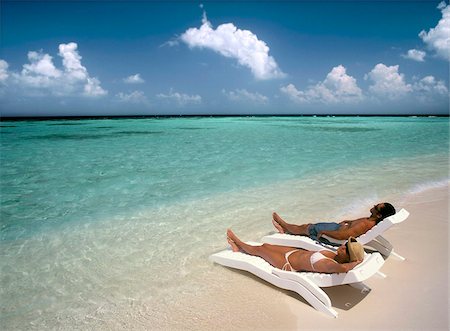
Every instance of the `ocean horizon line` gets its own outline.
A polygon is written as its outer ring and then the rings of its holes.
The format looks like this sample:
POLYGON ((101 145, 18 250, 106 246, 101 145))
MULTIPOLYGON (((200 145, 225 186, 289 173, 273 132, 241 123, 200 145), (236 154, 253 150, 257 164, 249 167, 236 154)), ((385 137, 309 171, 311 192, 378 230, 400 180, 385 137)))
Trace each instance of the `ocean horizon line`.
POLYGON ((158 115, 85 115, 45 116, 0 116, 0 121, 17 121, 40 120, 44 121, 49 120, 75 120, 98 119, 122 119, 161 118, 192 118, 196 117, 203 118, 226 117, 449 117, 449 114, 369 114, 182 114, 178 115, 174 114, 158 115))

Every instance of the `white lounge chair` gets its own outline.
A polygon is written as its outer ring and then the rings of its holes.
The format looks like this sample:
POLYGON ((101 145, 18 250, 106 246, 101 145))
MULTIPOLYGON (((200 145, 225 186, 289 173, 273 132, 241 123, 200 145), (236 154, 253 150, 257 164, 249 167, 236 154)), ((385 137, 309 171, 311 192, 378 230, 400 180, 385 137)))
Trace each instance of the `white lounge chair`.
MULTIPOLYGON (((381 235, 383 233, 394 225, 402 222, 408 218, 409 212, 402 208, 400 211, 393 215, 384 219, 364 234, 356 238, 362 245, 370 246, 385 256, 391 255, 396 257, 401 260, 405 260, 405 258, 395 252, 394 252, 392 244, 381 235)), ((268 235, 262 238, 263 242, 272 244, 295 247, 304 247, 305 245, 318 243, 323 244, 304 236, 286 234, 274 233, 276 234, 268 235)), ((335 244, 344 244, 347 240, 339 240, 323 235, 324 238, 335 244)), ((329 247, 328 245, 324 245, 325 247, 329 247)))
MULTIPOLYGON (((346 284, 361 290, 362 293, 368 293, 371 289, 362 282, 376 273, 384 263, 384 260, 379 253, 366 254, 363 262, 347 273, 331 274, 308 272, 300 272, 284 271, 274 267, 260 257, 250 255, 240 252, 234 252, 229 249, 214 254, 210 256, 211 260, 219 264, 229 267, 247 271, 278 287, 296 292, 316 309, 333 317, 337 317, 338 313, 332 307, 330 297, 320 288, 346 284)), ((249 244, 256 245, 256 243, 250 243, 249 244)))

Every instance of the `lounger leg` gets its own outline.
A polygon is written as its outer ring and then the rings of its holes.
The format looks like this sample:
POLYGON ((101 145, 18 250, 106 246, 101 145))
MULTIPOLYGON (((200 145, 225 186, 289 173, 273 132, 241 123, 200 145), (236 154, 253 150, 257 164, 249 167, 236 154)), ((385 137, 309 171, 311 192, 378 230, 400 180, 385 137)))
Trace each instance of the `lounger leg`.
POLYGON ((333 308, 331 305, 329 306, 325 304, 310 292, 308 294, 304 293, 300 294, 301 293, 297 292, 298 293, 314 308, 317 310, 322 312, 334 318, 337 318, 338 314, 333 308))
POLYGON ((403 261, 406 259, 397 253, 393 251, 393 247, 386 239, 380 236, 378 236, 378 237, 367 244, 369 246, 373 248, 382 254, 382 255, 387 257, 391 255, 400 260, 403 261))
POLYGON ((389 256, 391 249, 388 248, 383 245, 377 241, 375 240, 373 240, 367 244, 369 246, 373 248, 379 252, 384 256, 389 256))
POLYGON ((392 250, 390 254, 391 255, 402 261, 403 261, 407 260, 402 256, 392 250))
POLYGON ((357 289, 361 290, 361 293, 366 294, 370 292, 371 290, 371 288, 362 282, 356 282, 358 283, 354 283, 348 284, 351 286, 357 289))
POLYGON ((382 236, 380 235, 376 237, 375 240, 388 249, 391 250, 393 249, 393 245, 386 239, 382 236))
POLYGON ((326 311, 322 311, 334 318, 337 318, 338 314, 333 308, 331 308, 325 307, 326 311))
POLYGON ((313 307, 317 310, 322 312, 335 318, 337 318, 338 314, 331 305, 331 301, 328 295, 318 286, 307 279, 303 279, 301 283, 288 280, 283 280, 279 282, 278 286, 284 288, 291 290, 295 290, 302 297, 313 307), (284 285, 290 285, 286 287, 284 285))
POLYGON ((394 251, 392 244, 386 239, 380 235, 380 236, 375 237, 377 238, 375 239, 385 247, 390 250, 390 254, 388 255, 391 255, 402 261, 405 261, 405 258, 394 251))
POLYGON ((317 299, 317 300, 309 298, 307 298, 304 296, 302 296, 311 306, 317 310, 322 312, 334 318, 337 318, 338 314, 337 311, 336 311, 330 306, 325 305, 324 303, 317 299))

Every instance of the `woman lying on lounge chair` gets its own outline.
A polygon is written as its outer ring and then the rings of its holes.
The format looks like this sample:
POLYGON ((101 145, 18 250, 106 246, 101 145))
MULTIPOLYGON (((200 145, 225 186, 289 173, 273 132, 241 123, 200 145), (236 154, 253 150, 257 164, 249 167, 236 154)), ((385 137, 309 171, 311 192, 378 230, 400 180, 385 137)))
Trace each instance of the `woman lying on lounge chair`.
POLYGON ((361 244, 357 242, 355 238, 350 237, 345 245, 340 246, 336 253, 327 250, 323 250, 315 252, 291 247, 267 244, 266 243, 260 246, 255 246, 244 243, 229 229, 227 231, 227 239, 233 251, 236 252, 240 250, 247 254, 261 257, 273 266, 280 269, 290 271, 307 271, 327 273, 340 273, 347 272, 352 269, 364 260, 364 250, 361 244))

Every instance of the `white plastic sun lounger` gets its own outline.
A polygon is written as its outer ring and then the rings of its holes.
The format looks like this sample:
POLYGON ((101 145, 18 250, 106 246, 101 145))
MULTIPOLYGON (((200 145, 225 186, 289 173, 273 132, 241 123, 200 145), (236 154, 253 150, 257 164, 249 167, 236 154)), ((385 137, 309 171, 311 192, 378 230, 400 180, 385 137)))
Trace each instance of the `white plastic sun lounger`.
MULTIPOLYGON (((364 261, 352 270, 346 273, 332 274, 309 272, 300 272, 284 271, 274 267, 260 257, 250 255, 240 252, 234 252, 229 249, 211 255, 210 259, 215 262, 222 265, 233 268, 247 271, 278 287, 296 292, 316 309, 333 317, 337 317, 338 313, 332 307, 330 298, 320 287, 327 287, 348 284, 355 288, 360 289, 362 293, 368 293, 371 289, 362 282, 376 273, 384 263, 384 260, 379 253, 366 254, 364 261)), ((254 245, 258 243, 248 243, 254 245)))
MULTIPOLYGON (((364 234, 356 238, 362 245, 370 246, 385 256, 391 255, 396 257, 401 260, 405 260, 405 258, 395 252, 391 243, 381 235, 383 233, 394 225, 402 222, 408 218, 409 212, 402 208, 400 211, 393 215, 384 219, 364 234)), ((318 243, 324 245, 324 247, 329 247, 329 246, 304 236, 285 234, 276 233, 274 234, 265 236, 262 240, 263 242, 272 244, 295 247, 304 247, 305 245, 318 243)), ((322 236, 326 239, 335 244, 344 244, 347 240, 338 240, 326 236, 322 236)))

